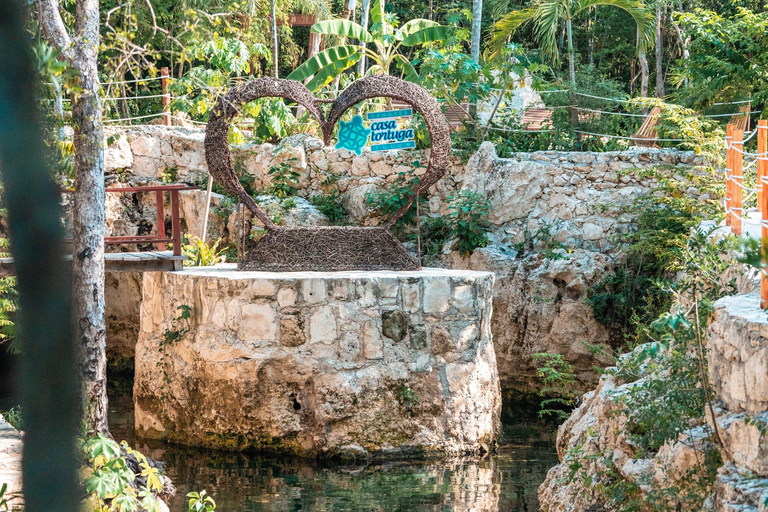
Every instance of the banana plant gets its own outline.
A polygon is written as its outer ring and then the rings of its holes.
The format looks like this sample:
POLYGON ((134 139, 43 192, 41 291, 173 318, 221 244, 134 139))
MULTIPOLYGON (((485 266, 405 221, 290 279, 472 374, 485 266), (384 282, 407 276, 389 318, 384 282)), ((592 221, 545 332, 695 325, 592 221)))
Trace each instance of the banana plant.
POLYGON ((287 78, 303 81, 310 79, 306 86, 313 91, 321 89, 336 77, 359 61, 364 54, 373 63, 365 74, 389 74, 393 62, 402 70, 405 80, 418 82, 418 74, 408 58, 399 51, 403 47, 412 47, 416 45, 446 40, 449 28, 433 21, 424 19, 414 19, 397 28, 398 23, 395 15, 384 13, 383 2, 377 0, 372 9, 373 26, 370 32, 355 22, 343 19, 317 22, 311 28, 312 32, 327 35, 340 36, 341 38, 357 40, 359 44, 342 44, 327 49, 310 58, 294 70, 287 78), (366 44, 371 44, 373 48, 368 48, 366 44))

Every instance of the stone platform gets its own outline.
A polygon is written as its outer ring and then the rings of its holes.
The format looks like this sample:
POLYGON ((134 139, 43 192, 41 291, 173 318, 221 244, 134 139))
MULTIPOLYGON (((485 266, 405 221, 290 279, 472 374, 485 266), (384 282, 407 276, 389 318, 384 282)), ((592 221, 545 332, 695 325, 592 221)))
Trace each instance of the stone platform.
POLYGON ((723 443, 725 464, 719 470, 711 503, 713 512, 768 512, 768 438, 765 434, 768 426, 768 314, 760 308, 759 293, 741 294, 722 298, 715 303, 715 317, 709 326, 708 349, 709 377, 716 400, 715 414, 723 443))
POLYGON ((135 401, 136 427, 140 436, 191 445, 234 450, 255 449, 308 456, 395 457, 416 455, 437 456, 481 453, 492 448, 499 433, 501 396, 490 326, 494 277, 490 272, 430 269, 411 272, 313 272, 291 273, 237 272, 231 264, 144 275, 140 333, 136 350, 135 401), (190 319, 180 319, 181 305, 189 306, 190 319))

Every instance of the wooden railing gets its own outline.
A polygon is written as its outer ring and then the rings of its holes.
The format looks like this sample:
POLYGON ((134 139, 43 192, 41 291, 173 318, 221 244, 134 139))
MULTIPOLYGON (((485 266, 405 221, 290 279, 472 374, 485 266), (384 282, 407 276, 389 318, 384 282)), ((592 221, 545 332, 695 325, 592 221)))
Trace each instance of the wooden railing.
MULTIPOLYGON (((105 188, 106 193, 155 193, 157 202, 157 214, 156 218, 157 228, 157 235, 143 235, 111 236, 105 237, 105 243, 112 245, 143 244, 157 244, 159 251, 164 251, 167 243, 173 243, 173 256, 181 256, 181 230, 179 208, 179 191, 194 190, 199 188, 181 184, 176 185, 166 185, 135 187, 115 187, 105 188), (167 236, 165 224, 164 197, 165 192, 169 192, 171 211, 171 237, 167 236)), ((71 242, 71 238, 66 240, 71 242)))

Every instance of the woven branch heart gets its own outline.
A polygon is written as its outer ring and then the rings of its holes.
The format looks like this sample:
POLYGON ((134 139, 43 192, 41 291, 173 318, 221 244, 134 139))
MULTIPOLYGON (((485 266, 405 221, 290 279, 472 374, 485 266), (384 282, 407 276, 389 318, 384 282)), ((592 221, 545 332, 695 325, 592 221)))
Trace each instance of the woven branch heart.
POLYGON ((264 212, 245 191, 235 174, 228 142, 228 132, 231 121, 237 114, 241 105, 263 97, 280 97, 293 101, 307 109, 320 123, 325 144, 329 145, 334 126, 345 111, 364 100, 380 97, 387 97, 407 103, 423 116, 430 132, 432 145, 426 174, 411 199, 388 222, 389 227, 409 209, 416 195, 437 182, 448 170, 451 147, 448 124, 436 100, 421 86, 391 76, 375 75, 354 82, 334 101, 327 120, 319 107, 321 102, 300 82, 286 79, 270 78, 258 78, 230 90, 220 98, 210 115, 205 137, 206 159, 210 173, 219 184, 229 192, 241 198, 246 207, 264 224, 267 230, 277 229, 264 212))

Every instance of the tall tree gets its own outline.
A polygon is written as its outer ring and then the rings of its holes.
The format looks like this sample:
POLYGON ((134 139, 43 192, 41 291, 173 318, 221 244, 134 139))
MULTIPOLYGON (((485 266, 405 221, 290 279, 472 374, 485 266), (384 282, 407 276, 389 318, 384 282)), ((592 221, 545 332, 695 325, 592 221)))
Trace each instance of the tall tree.
MULTIPOLYGON (((368 23, 370 12, 370 0, 362 0, 361 13, 361 25, 364 30, 368 31, 368 23)), ((361 78, 365 74, 366 68, 366 57, 364 53, 359 60, 358 67, 358 74, 361 78)), ((360 45, 364 48, 367 48, 367 43, 361 41, 360 45)))
POLYGON ((477 62, 479 62, 481 39, 481 29, 483 5, 483 0, 472 0, 471 43, 471 57, 477 62))
POLYGON ((277 0, 270 0, 271 26, 272 46, 273 76, 277 79, 279 76, 279 45, 277 29, 277 11, 276 6, 277 0))
POLYGON ((661 1, 657 0, 656 7, 655 49, 655 57, 656 79, 655 96, 658 98, 664 98, 665 94, 664 82, 663 63, 663 19, 661 1))
POLYGON ((39 0, 38 5, 43 32, 50 44, 61 51, 60 55, 75 69, 79 81, 77 93, 72 96, 72 112, 74 128, 74 148, 75 186, 73 216, 73 281, 72 285, 74 333, 78 346, 81 365, 80 370, 84 395, 84 413, 89 430, 104 432, 108 431, 106 381, 104 276, 105 200, 104 183, 104 138, 98 73, 99 25, 99 0, 76 0, 74 31, 71 36, 63 21, 58 0, 39 0))

